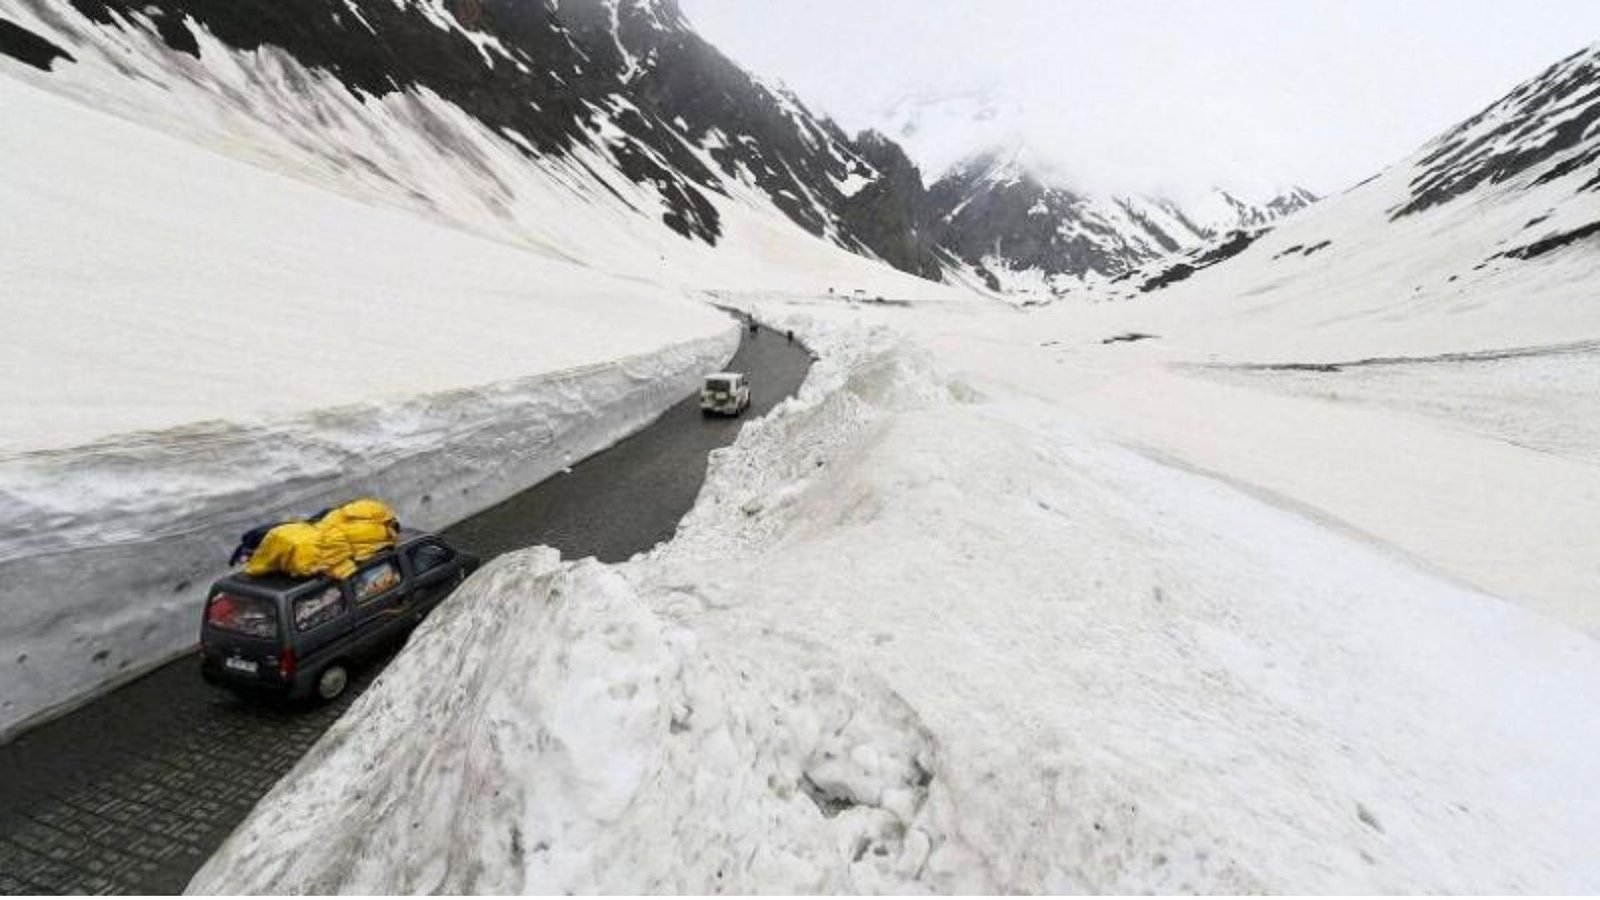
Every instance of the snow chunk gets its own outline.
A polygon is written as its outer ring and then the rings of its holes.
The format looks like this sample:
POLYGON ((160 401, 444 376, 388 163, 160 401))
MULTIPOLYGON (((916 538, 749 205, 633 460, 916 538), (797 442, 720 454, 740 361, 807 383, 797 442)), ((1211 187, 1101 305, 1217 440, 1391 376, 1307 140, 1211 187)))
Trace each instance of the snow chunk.
POLYGON ((656 611, 615 570, 592 561, 564 565, 552 550, 536 549, 501 557, 484 568, 417 632, 405 652, 298 769, 300 774, 277 787, 191 883, 193 891, 273 884, 277 890, 548 893, 628 891, 712 893, 754 883, 787 893, 881 887, 908 879, 928 858, 929 837, 907 829, 926 797, 931 748, 910 711, 870 683, 812 670, 800 652, 757 657, 702 642, 695 633, 656 611), (351 816, 366 823, 360 830, 333 826, 351 816), (334 833, 302 846, 301 838, 326 829, 334 833))

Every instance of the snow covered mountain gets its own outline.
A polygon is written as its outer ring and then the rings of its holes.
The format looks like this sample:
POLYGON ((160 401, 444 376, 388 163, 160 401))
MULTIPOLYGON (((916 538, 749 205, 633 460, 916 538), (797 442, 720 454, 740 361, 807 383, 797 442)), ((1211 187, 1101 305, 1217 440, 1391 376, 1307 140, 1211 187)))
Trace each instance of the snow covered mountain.
MULTIPOLYGON (((122 94, 122 103, 174 128, 195 132, 195 117, 139 94, 141 76, 198 89, 223 110, 211 125, 237 134, 247 116, 279 131, 295 122, 288 152, 321 156, 320 169, 337 168, 347 190, 354 183, 474 224, 516 217, 517 193, 504 174, 492 170, 482 139, 513 145, 532 165, 563 168, 568 182, 585 182, 693 241, 719 245, 727 231, 717 198, 734 198, 778 211, 810 234, 917 274, 936 278, 940 270, 930 249, 909 238, 894 172, 881 173, 834 123, 813 113, 791 93, 744 72, 694 32, 673 0, 340 0, 249 0, 221 5, 193 0, 74 0, 69 6, 40 0, 6 0, 0 8, 0 51, 72 82, 73 70, 108 66, 130 83, 96 85, 122 94), (476 183, 446 199, 444 184, 418 184, 413 159, 385 158, 383 132, 391 127, 421 132, 476 183), (262 57, 284 80, 270 85, 259 66, 217 62, 243 53, 262 57), (352 158, 347 140, 362 133, 381 145, 352 158), (405 122, 374 122, 378 107, 396 106, 405 122), (462 135, 460 125, 487 135, 462 135)), ((865 151, 894 166, 874 145, 865 151)))
POLYGON ((1062 184, 1023 147, 1004 152, 991 151, 965 160, 931 186, 930 199, 937 220, 939 241, 982 277, 991 289, 1011 293, 1052 295, 1071 291, 1089 281, 1115 278, 1153 261, 1164 259, 1237 232, 1259 230, 1317 200, 1310 192, 1297 186, 1257 204, 1218 188, 1199 201, 1181 205, 1168 198, 1090 194, 1062 184))
POLYGON ((1004 98, 992 90, 976 89, 961 92, 913 91, 894 97, 869 120, 872 126, 903 146, 919 160, 930 173, 946 172, 983 148, 1015 145, 1028 114, 1021 103, 1004 98))
MULTIPOLYGON (((616 268, 661 256, 654 247, 579 246, 542 216, 528 215, 521 168, 559 169, 560 181, 664 225, 686 240, 719 247, 728 238, 726 201, 778 214, 817 238, 924 278, 958 280, 966 273, 996 290, 1063 289, 1088 276, 1112 276, 1238 227, 1260 227, 1312 199, 1299 189, 1257 205, 1221 191, 1194 206, 1141 197, 1089 197, 1039 179, 1037 165, 1022 169, 1017 154, 970 159, 926 190, 922 174, 892 138, 870 130, 853 138, 787 90, 740 69, 694 31, 673 0, 339 0, 248 0, 223 6, 191 0, 75 0, 65 7, 42 0, 2 0, 0 52, 50 73, 53 89, 82 92, 83 69, 103 69, 93 89, 116 94, 122 111, 236 155, 242 152, 337 184, 339 189, 452 220, 523 243, 557 244, 564 255, 616 268), (414 154, 395 153, 393 131, 422 134, 428 155, 450 158, 448 180, 414 154), (174 83, 216 108, 204 117, 170 102, 174 83), (241 53, 271 60, 269 68, 242 64, 241 53), (506 147, 522 158, 501 161, 506 147)), ((1002 120, 989 97, 960 116, 1002 120)))
POLYGON ((1595 263, 1595 235, 1600 233, 1600 44, 1566 58, 1375 177, 1321 203, 1254 241, 1197 252, 1194 257, 1148 267, 1114 288, 1123 297, 1182 284, 1174 298, 1236 296, 1271 302, 1274 318, 1292 318, 1320 328, 1373 327, 1384 333, 1420 325, 1442 307, 1453 311, 1451 329, 1428 336, 1448 351, 1554 344, 1578 339, 1572 316, 1587 316, 1588 306, 1571 307, 1571 290, 1591 276, 1595 263))
POLYGON ((1225 237, 1234 231, 1251 231, 1270 226, 1287 216, 1303 209, 1320 199, 1314 194, 1301 186, 1292 186, 1258 201, 1244 200, 1234 192, 1221 188, 1215 188, 1202 198, 1178 204, 1183 218, 1194 226, 1198 235, 1208 240, 1225 237))
POLYGON ((1600 192, 1600 57, 1600 45, 1595 45, 1558 63, 1476 115, 1431 142, 1411 165, 1410 199, 1390 212, 1393 218, 1415 214, 1450 202, 1481 187, 1533 188, 1562 183, 1571 194, 1600 192))

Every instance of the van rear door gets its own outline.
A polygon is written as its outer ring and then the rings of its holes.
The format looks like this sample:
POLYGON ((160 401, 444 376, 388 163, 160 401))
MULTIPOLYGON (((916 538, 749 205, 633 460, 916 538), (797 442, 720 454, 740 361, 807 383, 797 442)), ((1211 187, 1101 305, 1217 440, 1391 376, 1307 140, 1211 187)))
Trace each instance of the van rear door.
POLYGON ((230 680, 243 683, 276 684, 281 680, 278 669, 282 644, 282 629, 277 598, 226 588, 214 590, 208 599, 202 631, 203 649, 222 674, 230 680))

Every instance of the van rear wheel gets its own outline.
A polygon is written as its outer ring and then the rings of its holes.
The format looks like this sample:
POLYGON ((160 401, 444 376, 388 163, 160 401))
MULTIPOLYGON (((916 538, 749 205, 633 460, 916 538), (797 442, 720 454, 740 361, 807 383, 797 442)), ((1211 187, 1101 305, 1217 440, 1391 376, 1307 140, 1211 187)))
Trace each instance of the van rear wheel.
POLYGON ((331 701, 336 699, 344 693, 348 687, 349 681, 349 675, 344 663, 334 663, 323 670, 319 676, 316 685, 317 697, 323 701, 331 701))

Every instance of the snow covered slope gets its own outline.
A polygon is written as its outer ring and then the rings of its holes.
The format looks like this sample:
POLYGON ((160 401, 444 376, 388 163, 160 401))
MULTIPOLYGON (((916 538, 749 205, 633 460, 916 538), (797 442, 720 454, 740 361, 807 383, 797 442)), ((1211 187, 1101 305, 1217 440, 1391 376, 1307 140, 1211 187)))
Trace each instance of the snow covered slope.
POLYGON ((1060 184, 1024 147, 981 154, 959 163, 930 188, 930 202, 940 242, 997 291, 1043 301, 1076 292, 1241 231, 1258 231, 1312 203, 1317 198, 1297 187, 1257 205, 1220 189, 1185 205, 1166 198, 1092 195, 1060 184))
POLYGON ((0 79, 0 108, 30 125, 0 134, 6 177, 0 183, 0 200, 17 232, 0 244, 9 338, 0 365, 0 451, 8 454, 87 444, 111 434, 167 429, 224 416, 239 422, 356 402, 405 399, 444 386, 479 385, 586 365, 718 333, 722 317, 683 298, 553 258, 340 197, 93 111, 12 79, 0 79))
MULTIPOLYGON (((1600 336, 1600 307, 1589 301, 1600 218, 1600 45, 1563 61, 1369 181, 1297 215, 1230 260, 1148 296, 1159 299, 1127 317, 1160 328, 1160 318, 1202 328, 1207 346, 1269 348, 1262 335, 1294 332, 1296 346, 1265 355, 1270 359, 1301 362, 1461 352, 1570 343, 1600 336)), ((1123 296, 1139 296, 1132 283, 1119 290, 1123 296)))
POLYGON ((700 501, 673 544, 616 568, 531 551, 505 558, 474 577, 194 879, 190 891, 423 892, 1354 892, 1595 891, 1600 873, 1588 836, 1599 830, 1600 645, 1227 486, 1108 444, 1048 403, 978 396, 884 334, 807 331, 826 354, 802 393, 716 458, 700 501))
POLYGON ((223 5, 182 0, 160 2, 3 0, 0 16, 62 53, 42 83, 214 147, 424 214, 444 216, 516 242, 546 244, 595 264, 656 262, 662 253, 639 253, 637 236, 623 235, 614 248, 556 213, 574 196, 656 227, 627 229, 684 254, 725 245, 740 229, 724 207, 731 198, 831 246, 883 259, 914 274, 938 275, 931 249, 907 242, 890 173, 880 173, 833 123, 810 112, 797 98, 742 71, 694 33, 671 0, 572 0, 566 3, 489 0, 455 3, 377 0, 251 0, 223 5), (661 224, 682 240, 663 241, 661 224))
POLYGON ((1098 290, 1099 303, 1068 304, 1029 317, 1025 328, 998 321, 926 322, 926 333, 947 363, 1063 403, 1105 425, 1115 438, 1236 483, 1330 525, 1381 543, 1436 571, 1594 635, 1600 635, 1600 565, 1592 535, 1600 534, 1600 450, 1587 423, 1600 416, 1600 316, 1593 285, 1600 270, 1600 127, 1600 46, 1563 61, 1367 183, 1321 202, 1228 253, 1209 247, 1216 264, 1200 267, 1198 258, 1098 290), (978 341, 954 337, 964 327, 978 341))

